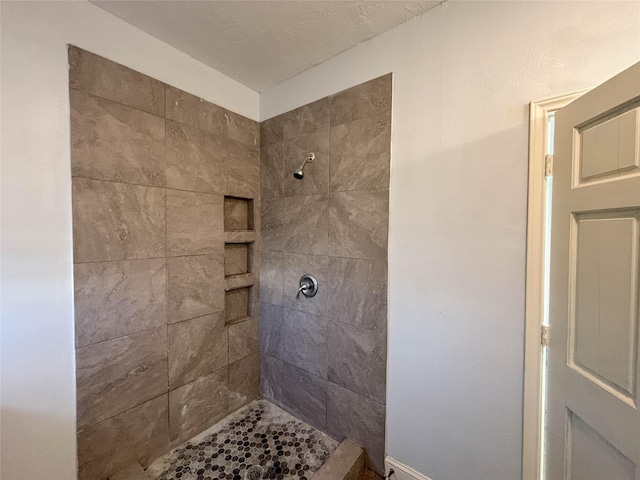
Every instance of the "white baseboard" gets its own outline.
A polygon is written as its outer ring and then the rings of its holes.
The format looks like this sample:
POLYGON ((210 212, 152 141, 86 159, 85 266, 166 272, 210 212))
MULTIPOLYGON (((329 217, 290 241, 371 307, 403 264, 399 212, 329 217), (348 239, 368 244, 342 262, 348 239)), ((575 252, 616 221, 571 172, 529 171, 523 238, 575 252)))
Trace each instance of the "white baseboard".
POLYGON ((394 471, 394 475, 388 480, 431 480, 430 478, 403 464, 397 460, 393 459, 392 457, 386 456, 385 461, 385 472, 387 476, 392 468, 394 471))

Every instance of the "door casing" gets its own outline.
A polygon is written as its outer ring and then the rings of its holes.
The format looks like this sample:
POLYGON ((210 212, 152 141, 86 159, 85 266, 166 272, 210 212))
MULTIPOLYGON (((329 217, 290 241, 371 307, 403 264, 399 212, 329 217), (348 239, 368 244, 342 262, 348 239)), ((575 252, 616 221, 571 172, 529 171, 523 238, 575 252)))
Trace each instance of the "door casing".
POLYGON ((544 287, 546 271, 545 245, 547 237, 546 225, 547 219, 545 165, 545 157, 548 151, 549 127, 549 114, 567 105, 590 90, 585 89, 571 93, 530 103, 529 165, 527 228, 526 285, 525 300, 525 345, 524 368, 522 466, 522 480, 540 480, 542 455, 541 448, 543 411, 542 384, 542 326, 544 318, 544 287))

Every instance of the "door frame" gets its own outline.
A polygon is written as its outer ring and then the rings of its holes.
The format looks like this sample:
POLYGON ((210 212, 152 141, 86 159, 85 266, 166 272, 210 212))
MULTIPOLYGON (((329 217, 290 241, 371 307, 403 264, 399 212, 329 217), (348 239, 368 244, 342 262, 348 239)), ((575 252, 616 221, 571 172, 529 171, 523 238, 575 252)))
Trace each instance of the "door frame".
POLYGON ((522 480, 537 480, 541 479, 543 398, 542 381, 543 356, 542 339, 542 326, 544 318, 544 292, 546 259, 545 254, 547 211, 545 203, 546 194, 545 159, 548 148, 549 133, 548 128, 550 114, 570 103, 590 90, 586 89, 568 94, 530 103, 528 200, 527 215, 526 280, 525 295, 525 345, 524 368, 523 410, 522 468, 522 480))

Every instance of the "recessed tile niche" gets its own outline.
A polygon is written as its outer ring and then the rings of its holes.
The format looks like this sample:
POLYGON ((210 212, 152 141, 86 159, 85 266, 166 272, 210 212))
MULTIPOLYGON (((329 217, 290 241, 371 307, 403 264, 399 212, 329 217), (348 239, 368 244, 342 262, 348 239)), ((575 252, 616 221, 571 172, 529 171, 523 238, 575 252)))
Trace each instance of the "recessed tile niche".
POLYGON ((225 322, 228 326, 254 317, 254 295, 255 271, 254 250, 255 240, 253 199, 224 196, 224 229, 227 235, 225 244, 224 271, 226 281, 225 302, 225 322))
POLYGON ((244 287, 227 291, 225 297, 225 320, 226 324, 230 324, 239 322, 253 316, 253 310, 251 307, 252 287, 244 287))
POLYGON ((224 230, 228 232, 235 231, 250 231, 254 229, 254 215, 253 200, 244 198, 225 196, 224 201, 224 230))
POLYGON ((225 243, 224 267, 225 277, 228 277, 252 273, 253 253, 253 243, 225 243))

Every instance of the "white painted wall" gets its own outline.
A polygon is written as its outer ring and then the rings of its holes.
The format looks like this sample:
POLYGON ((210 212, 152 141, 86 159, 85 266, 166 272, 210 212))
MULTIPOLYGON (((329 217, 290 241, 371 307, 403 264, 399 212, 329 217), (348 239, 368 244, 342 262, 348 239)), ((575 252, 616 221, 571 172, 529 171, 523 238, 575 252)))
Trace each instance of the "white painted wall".
POLYGON ((436 480, 512 480, 520 477, 521 461, 528 124, 528 102, 596 85, 640 59, 640 2, 463 2, 451 1, 261 94, 262 120, 386 73, 394 72, 394 92, 390 210, 390 305, 387 440, 388 455, 436 480))
POLYGON ((259 103, 258 94, 88 3, 82 2, 2 2, 1 7, 1 236, 1 437, 2 441, 0 477, 4 480, 69 480, 76 477, 74 336, 73 328, 71 196, 67 42, 104 56, 254 119, 258 119, 259 103))

